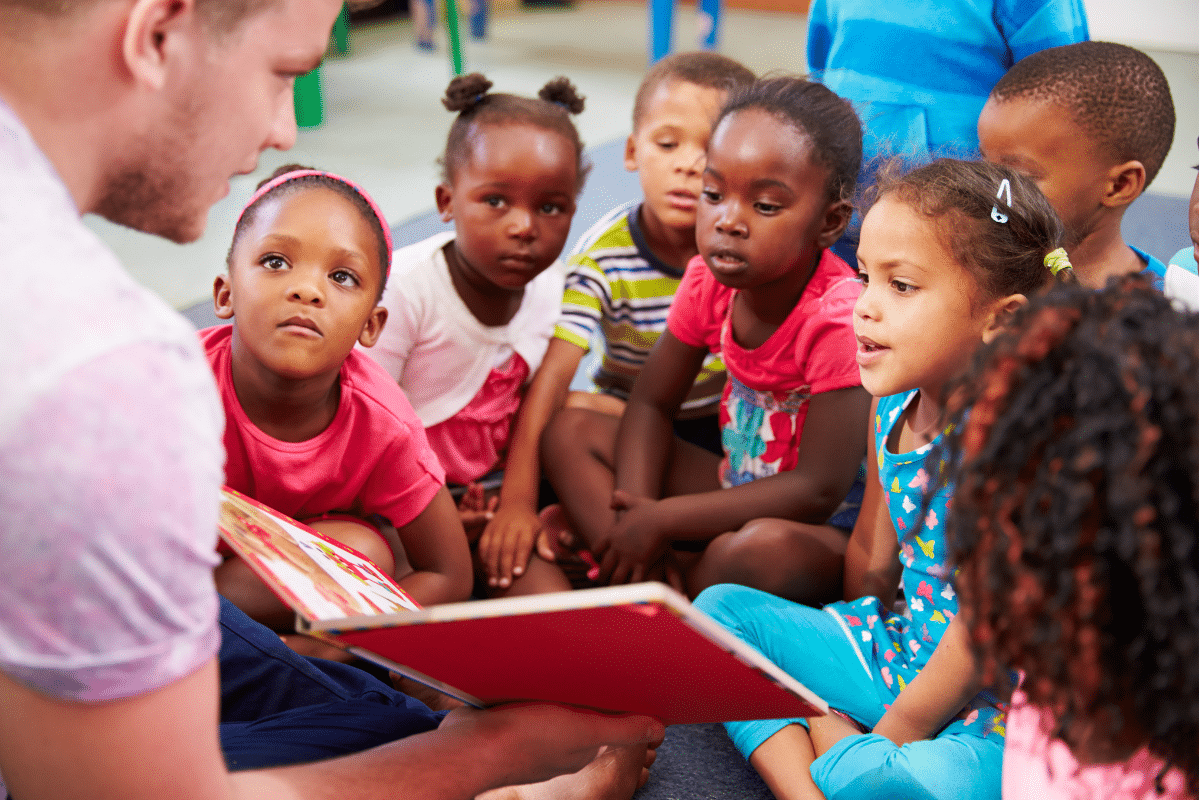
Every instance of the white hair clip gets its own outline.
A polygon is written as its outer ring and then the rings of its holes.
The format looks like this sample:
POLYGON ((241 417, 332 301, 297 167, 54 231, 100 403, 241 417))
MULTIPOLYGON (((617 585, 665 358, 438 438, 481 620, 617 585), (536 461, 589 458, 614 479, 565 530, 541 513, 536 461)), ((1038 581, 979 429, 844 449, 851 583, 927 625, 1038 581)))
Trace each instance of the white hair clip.
MULTIPOLYGON (((1004 179, 1000 182, 996 196, 997 200, 1003 198, 1009 208, 1012 208, 1012 198, 1011 187, 1008 179, 1004 179)), ((1007 223, 1009 217, 1000 211, 994 204, 990 215, 992 220, 998 223, 1007 223)))

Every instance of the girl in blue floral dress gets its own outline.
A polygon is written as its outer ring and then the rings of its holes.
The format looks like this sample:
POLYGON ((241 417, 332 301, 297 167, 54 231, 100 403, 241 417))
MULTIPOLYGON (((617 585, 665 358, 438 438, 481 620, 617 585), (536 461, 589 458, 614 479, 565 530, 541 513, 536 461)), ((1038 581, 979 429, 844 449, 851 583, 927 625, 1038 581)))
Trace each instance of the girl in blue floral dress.
POLYGON ((773 720, 727 724, 730 736, 779 798, 998 798, 1004 729, 1002 697, 985 688, 973 662, 946 555, 945 516, 954 489, 944 481, 945 465, 927 461, 943 431, 943 388, 968 365, 976 347, 996 334, 1010 312, 1053 280, 1062 225, 1032 182, 1001 166, 942 160, 906 175, 881 181, 876 201, 864 219, 858 258, 863 289, 853 312, 862 385, 877 398, 871 408, 867 482, 862 508, 846 554, 843 601, 815 609, 738 586, 714 586, 696 600, 701 607, 825 699, 837 713, 810 720, 773 720))

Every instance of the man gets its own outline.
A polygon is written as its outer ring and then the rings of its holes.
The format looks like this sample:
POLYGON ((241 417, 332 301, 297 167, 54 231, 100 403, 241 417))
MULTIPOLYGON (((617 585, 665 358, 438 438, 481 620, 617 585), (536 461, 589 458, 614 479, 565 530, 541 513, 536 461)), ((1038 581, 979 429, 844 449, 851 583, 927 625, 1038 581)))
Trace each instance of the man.
MULTIPOLYGON (((218 683, 218 599, 212 587, 217 491, 222 479, 221 411, 203 355, 188 324, 131 280, 78 218, 89 212, 184 243, 200 236, 209 206, 227 192, 230 175, 252 171, 263 149, 293 144, 292 80, 318 64, 340 2, 336 0, 0 0, 0 338, 0 509, 0 766, 1 779, 15 798, 308 797, 471 797, 483 791, 585 770, 539 786, 502 790, 518 797, 562 793, 564 780, 594 796, 629 793, 662 726, 644 717, 610 718, 541 705, 491 712, 455 711, 438 728, 342 758, 265 770, 227 771, 221 746, 218 683)), ((258 659, 266 670, 308 666, 222 606, 221 623, 243 669, 258 659)))

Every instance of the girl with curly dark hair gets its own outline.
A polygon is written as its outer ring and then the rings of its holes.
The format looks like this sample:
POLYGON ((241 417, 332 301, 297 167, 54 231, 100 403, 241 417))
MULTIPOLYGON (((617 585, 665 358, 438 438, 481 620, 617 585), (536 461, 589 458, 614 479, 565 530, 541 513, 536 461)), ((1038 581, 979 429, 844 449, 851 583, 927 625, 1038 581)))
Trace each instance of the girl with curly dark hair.
POLYGON ((1130 277, 1098 293, 1079 287, 1061 287, 1023 309, 1006 333, 982 351, 955 402, 960 422, 945 441, 949 460, 962 463, 948 526, 959 573, 960 606, 985 673, 1013 668, 1025 674, 1008 719, 1004 771, 1004 798, 1137 798, 1194 796, 1197 784, 1198 653, 1197 648, 1197 316, 1177 311, 1142 279, 1130 277))

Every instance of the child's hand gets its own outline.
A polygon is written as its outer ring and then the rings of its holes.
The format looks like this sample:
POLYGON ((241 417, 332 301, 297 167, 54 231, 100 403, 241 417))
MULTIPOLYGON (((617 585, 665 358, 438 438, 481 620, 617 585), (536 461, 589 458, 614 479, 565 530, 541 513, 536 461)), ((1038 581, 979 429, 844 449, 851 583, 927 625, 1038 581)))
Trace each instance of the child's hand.
POLYGON ((488 586, 507 589, 515 578, 523 574, 528 563, 536 539, 543 526, 537 515, 525 508, 505 507, 496 510, 495 505, 478 543, 478 555, 488 574, 488 586))
POLYGON ((623 490, 615 490, 610 507, 619 512, 619 519, 609 530, 603 539, 592 548, 600 563, 600 578, 602 583, 614 584, 639 582, 645 579, 648 568, 665 554, 667 547, 661 501, 635 496, 623 490))
POLYGON ((468 484, 467 491, 460 500, 458 506, 459 516, 468 537, 468 541, 473 542, 478 538, 486 525, 493 517, 499 501, 498 495, 486 500, 482 485, 476 482, 468 484))

